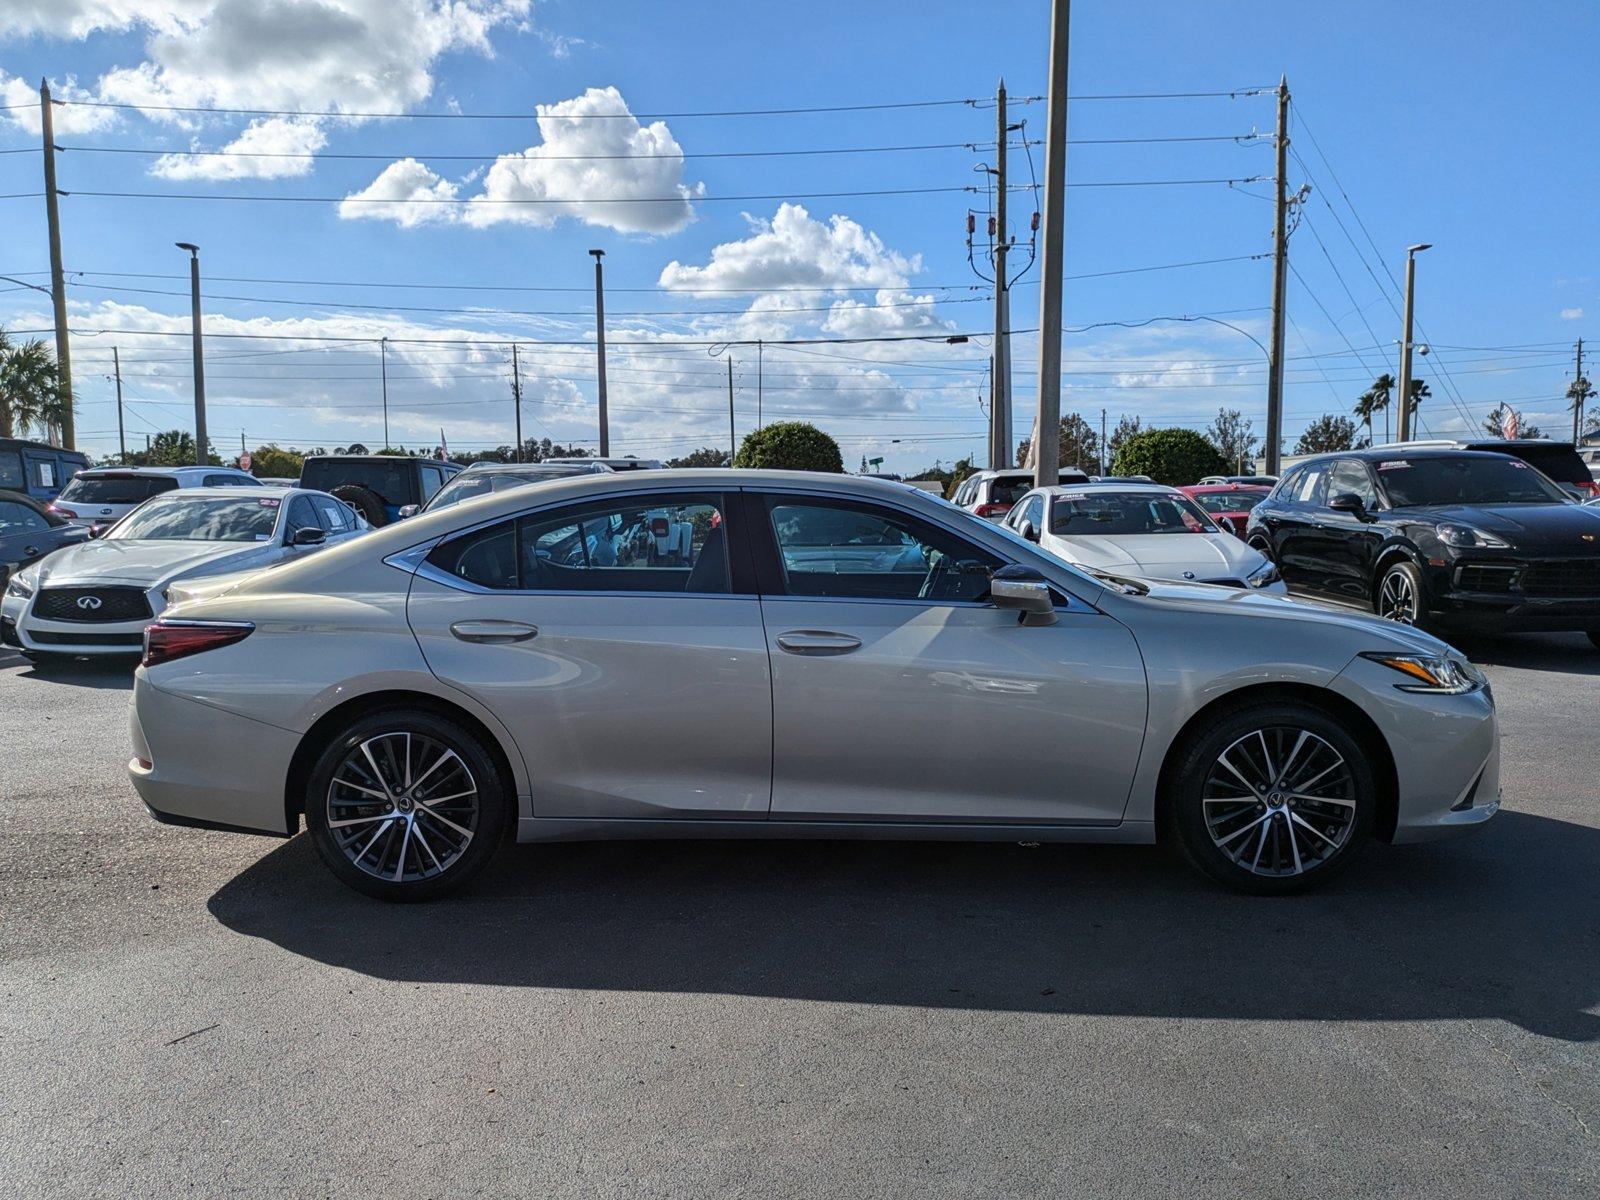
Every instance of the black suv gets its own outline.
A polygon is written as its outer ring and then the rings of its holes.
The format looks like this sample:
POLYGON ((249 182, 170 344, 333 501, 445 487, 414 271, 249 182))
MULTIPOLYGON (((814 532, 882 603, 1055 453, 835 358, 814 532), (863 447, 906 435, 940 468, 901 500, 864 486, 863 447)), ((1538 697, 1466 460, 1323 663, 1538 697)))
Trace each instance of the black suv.
POLYGON ((1419 447, 1387 447, 1322 456, 1296 465, 1250 514, 1245 538, 1275 562, 1292 591, 1361 606, 1384 617, 1427 628, 1444 626, 1481 631, 1583 631, 1600 648, 1600 510, 1571 503, 1562 489, 1525 461, 1504 454, 1419 447))
POLYGON ((299 483, 302 488, 326 491, 353 507, 375 528, 401 518, 401 508, 425 505, 451 477, 463 469, 459 464, 437 459, 395 455, 325 455, 305 459, 299 483))

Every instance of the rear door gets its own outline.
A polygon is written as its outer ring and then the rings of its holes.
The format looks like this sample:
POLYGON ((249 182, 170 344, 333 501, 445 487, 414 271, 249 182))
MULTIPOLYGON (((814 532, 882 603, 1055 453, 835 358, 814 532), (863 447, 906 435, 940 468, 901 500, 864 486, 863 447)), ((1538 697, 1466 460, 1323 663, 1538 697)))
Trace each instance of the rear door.
POLYGON ((1128 629, 1090 607, 1061 596, 1056 625, 1030 627, 988 602, 989 574, 1002 560, 957 533, 892 506, 813 494, 751 493, 748 508, 772 665, 773 817, 794 820, 968 823, 1117 823, 1123 814, 1146 723, 1146 685, 1142 659, 1128 629))
POLYGON ((535 817, 765 819, 771 795, 771 681, 760 608, 736 525, 721 492, 662 490, 534 509, 445 539, 417 572, 407 612, 430 668, 444 681, 476 697, 509 728, 529 768, 535 817), (656 554, 650 531, 657 520, 687 531, 686 553, 656 554))

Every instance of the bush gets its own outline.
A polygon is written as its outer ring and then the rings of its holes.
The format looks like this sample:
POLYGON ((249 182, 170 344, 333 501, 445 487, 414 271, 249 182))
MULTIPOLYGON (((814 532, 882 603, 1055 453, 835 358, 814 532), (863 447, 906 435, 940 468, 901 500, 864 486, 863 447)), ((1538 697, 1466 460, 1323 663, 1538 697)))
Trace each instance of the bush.
POLYGON ((803 422, 779 422, 754 431, 744 438, 734 462, 734 467, 747 468, 812 471, 843 473, 842 455, 835 440, 811 424, 803 422))
POLYGON ((1231 468, 1216 447, 1196 431, 1178 428, 1158 428, 1140 431, 1128 437, 1118 449, 1112 464, 1112 473, 1118 475, 1148 475, 1156 482, 1173 486, 1192 484, 1207 474, 1226 474, 1231 468))

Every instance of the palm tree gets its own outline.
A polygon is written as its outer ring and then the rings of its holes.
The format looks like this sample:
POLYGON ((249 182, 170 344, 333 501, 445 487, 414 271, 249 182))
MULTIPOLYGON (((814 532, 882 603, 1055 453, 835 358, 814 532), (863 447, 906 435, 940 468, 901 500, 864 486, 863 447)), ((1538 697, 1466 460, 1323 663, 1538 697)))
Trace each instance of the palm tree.
POLYGON ((29 426, 60 421, 65 406, 54 356, 44 341, 35 339, 18 345, 0 332, 0 437, 12 437, 26 432, 29 426))
POLYGON ((1410 408, 1409 413, 1411 420, 1407 426, 1414 428, 1416 415, 1422 400, 1431 397, 1431 390, 1425 380, 1413 378, 1410 382, 1410 408))
POLYGON ((1354 411, 1356 415, 1366 426, 1368 433, 1368 444, 1372 444, 1372 420, 1375 413, 1382 410, 1385 414, 1385 440, 1388 441, 1388 427, 1387 412, 1395 382, 1392 376, 1384 373, 1376 379, 1371 387, 1358 398, 1354 411))

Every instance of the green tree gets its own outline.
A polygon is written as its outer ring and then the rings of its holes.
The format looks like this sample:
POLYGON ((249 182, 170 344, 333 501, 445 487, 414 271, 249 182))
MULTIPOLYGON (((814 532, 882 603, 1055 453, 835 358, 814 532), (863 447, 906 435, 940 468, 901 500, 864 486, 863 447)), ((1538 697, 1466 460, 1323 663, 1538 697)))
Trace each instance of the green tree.
POLYGON ((25 435, 29 426, 60 422, 66 408, 54 355, 44 341, 36 339, 16 345, 0 330, 0 438, 25 435))
POLYGON ((1536 426, 1526 422, 1521 411, 1512 409, 1509 405, 1501 403, 1486 416, 1483 427, 1488 434, 1495 437, 1504 437, 1505 419, 1508 413, 1514 413, 1516 420, 1516 439, 1537 439, 1543 437, 1542 431, 1536 426))
POLYGON ((1119 475, 1148 475, 1156 482, 1174 486, 1193 483, 1206 474, 1225 474, 1230 468, 1215 446, 1198 432, 1179 428, 1151 428, 1127 437, 1112 462, 1111 473, 1119 475))
POLYGON ((1588 377, 1579 375, 1569 386, 1565 394, 1570 410, 1573 414, 1574 441, 1576 441, 1593 421, 1593 416, 1585 420, 1585 407, 1588 401, 1594 398, 1597 393, 1588 377))
POLYGON ((744 438, 734 462, 735 467, 745 468, 797 470, 843 473, 842 454, 834 439, 811 424, 804 422, 778 422, 754 431, 744 438))
POLYGON ((1106 457, 1108 462, 1114 460, 1117 453, 1130 437, 1140 432, 1143 428, 1141 418, 1124 414, 1119 419, 1107 438, 1106 457))
MULTIPOLYGON (((195 444, 193 435, 186 431, 174 429, 156 433, 152 438, 149 449, 129 452, 129 465, 152 466, 183 466, 195 464, 195 444)), ((221 459, 212 451, 208 456, 208 462, 213 465, 221 465, 221 459)))
POLYGON ((1343 451, 1354 448, 1356 425, 1349 417, 1333 414, 1325 414, 1309 424, 1299 437, 1294 449, 1295 455, 1305 455, 1343 451))
POLYGON ((1388 424, 1387 413, 1395 386, 1395 379, 1386 373, 1377 377, 1372 386, 1358 397, 1354 410, 1356 416, 1367 428, 1367 443, 1371 445, 1373 438, 1373 419, 1375 414, 1381 411, 1385 413, 1385 440, 1388 441, 1388 424))
MULTIPOLYGON (((1097 468, 1099 461, 1099 439, 1094 429, 1080 413, 1070 412, 1061 417, 1058 439, 1059 465, 1064 468, 1078 467, 1088 472, 1092 468, 1097 468)), ((1016 461, 1019 467, 1027 463, 1032 439, 1025 439, 1019 444, 1016 461)))
POLYGON ((711 447, 703 447, 680 457, 667 460, 666 466, 670 468, 711 468, 726 467, 730 465, 730 457, 728 451, 711 447))
POLYGON ((1218 450, 1231 469, 1241 468, 1245 458, 1253 458, 1254 450, 1260 439, 1253 432, 1252 423, 1237 410, 1220 408, 1217 416, 1204 435, 1218 450))
POLYGON ((258 447, 251 453, 251 473, 260 478, 299 478, 303 468, 304 456, 300 451, 282 448, 273 443, 258 447))

